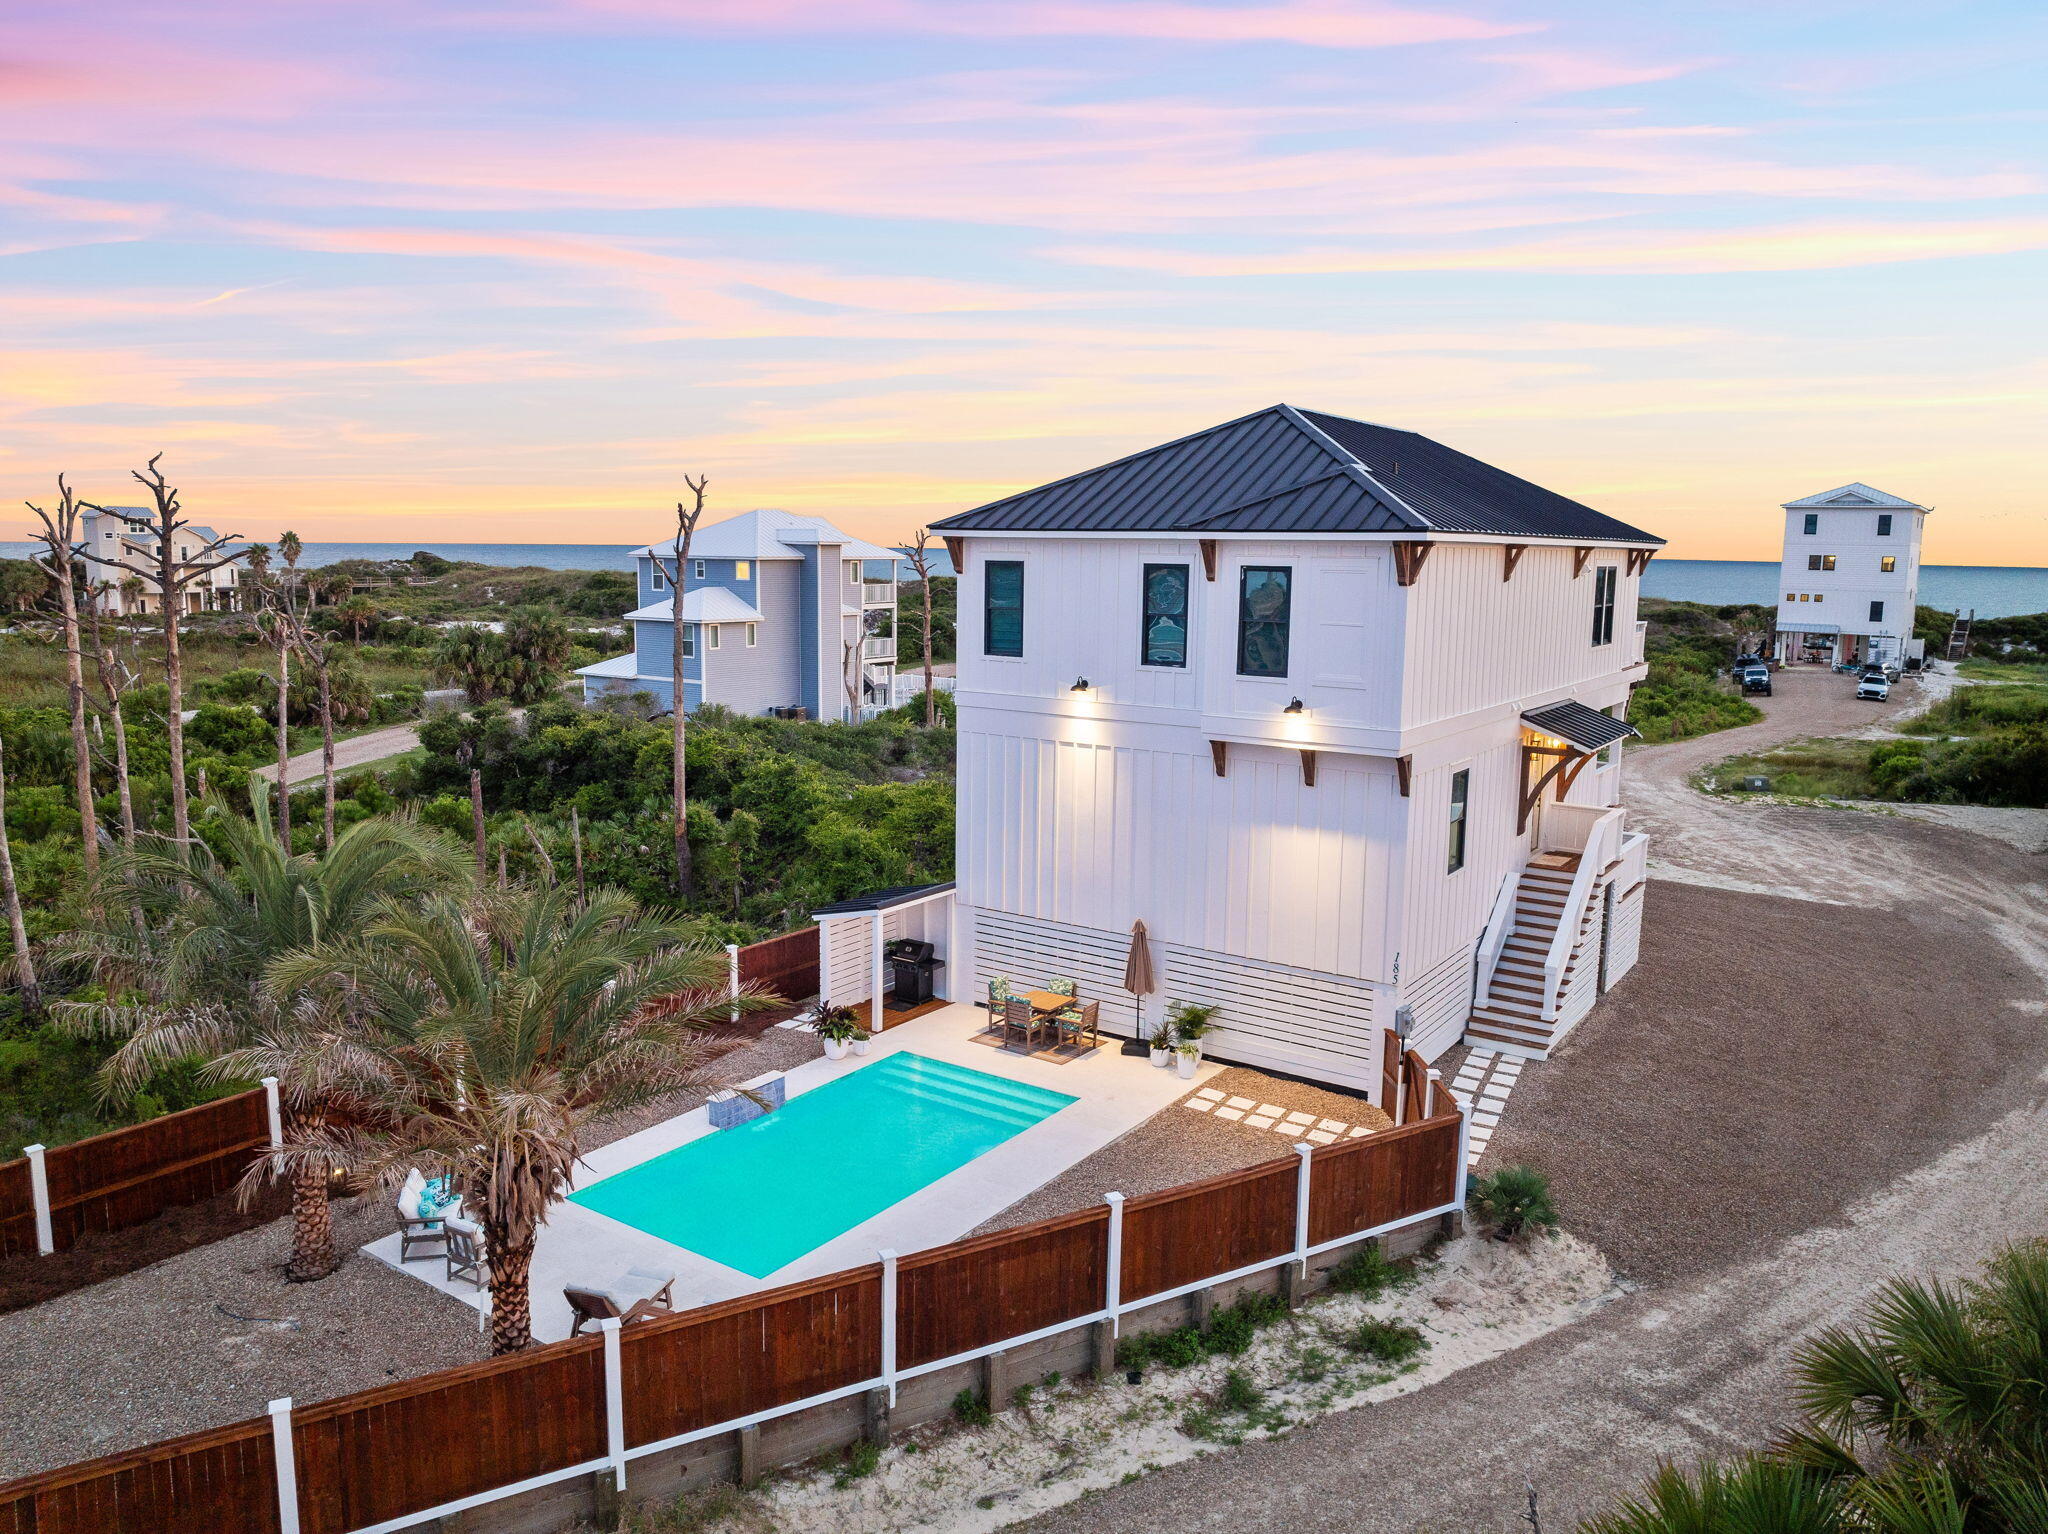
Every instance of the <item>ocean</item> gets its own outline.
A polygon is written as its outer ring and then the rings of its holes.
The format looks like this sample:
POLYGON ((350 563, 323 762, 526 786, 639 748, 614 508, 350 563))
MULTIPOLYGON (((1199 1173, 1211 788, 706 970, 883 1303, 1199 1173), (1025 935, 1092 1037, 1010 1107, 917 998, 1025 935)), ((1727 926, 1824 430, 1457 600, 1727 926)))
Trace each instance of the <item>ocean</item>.
MULTIPOLYGON (((423 544, 347 543, 307 543, 303 564, 316 567, 350 559, 400 560, 422 546, 448 559, 509 566, 526 565, 562 570, 626 570, 631 545, 468 544, 429 542, 423 544)), ((1979 618, 2048 612, 2048 568, 1931 566, 1921 568, 1920 603, 1945 610, 1974 609, 1979 618)), ((1777 563, 1764 561, 1718 561, 1656 558, 1644 578, 1644 595, 1714 604, 1775 602, 1777 563)), ((24 542, 0 542, 0 558, 26 558, 33 546, 24 542)), ((935 573, 952 573, 942 547, 929 551, 935 573)), ((899 575, 909 579, 908 565, 901 565, 899 575)))

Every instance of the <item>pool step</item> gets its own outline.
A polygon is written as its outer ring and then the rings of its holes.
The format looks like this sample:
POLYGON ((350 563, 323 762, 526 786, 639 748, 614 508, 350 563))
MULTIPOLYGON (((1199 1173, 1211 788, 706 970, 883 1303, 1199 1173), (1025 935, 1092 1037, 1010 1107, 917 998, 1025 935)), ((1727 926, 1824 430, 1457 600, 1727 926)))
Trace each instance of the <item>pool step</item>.
POLYGON ((890 1063, 895 1085, 909 1096, 991 1119, 1020 1129, 1036 1123, 1073 1100, 1069 1095, 906 1053, 897 1054, 890 1063))

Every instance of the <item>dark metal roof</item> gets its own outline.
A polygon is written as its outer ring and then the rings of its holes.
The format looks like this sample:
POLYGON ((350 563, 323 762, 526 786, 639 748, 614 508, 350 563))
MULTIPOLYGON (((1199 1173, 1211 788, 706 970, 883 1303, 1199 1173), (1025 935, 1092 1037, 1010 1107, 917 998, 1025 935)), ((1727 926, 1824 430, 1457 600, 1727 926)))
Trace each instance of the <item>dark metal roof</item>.
POLYGON ((940 532, 1001 531, 1239 533, 1448 533, 1657 545, 1661 539, 1417 434, 1280 405, 934 523, 940 532))
POLYGON ((1573 701, 1569 700, 1525 712, 1520 716, 1523 722, 1547 735, 1554 736, 1586 751, 1595 751, 1627 737, 1638 736, 1639 732, 1625 721, 1573 701))
POLYGON ((813 912, 814 916, 865 913, 888 909, 954 889, 954 882, 948 881, 941 883, 893 887, 819 907, 813 912))

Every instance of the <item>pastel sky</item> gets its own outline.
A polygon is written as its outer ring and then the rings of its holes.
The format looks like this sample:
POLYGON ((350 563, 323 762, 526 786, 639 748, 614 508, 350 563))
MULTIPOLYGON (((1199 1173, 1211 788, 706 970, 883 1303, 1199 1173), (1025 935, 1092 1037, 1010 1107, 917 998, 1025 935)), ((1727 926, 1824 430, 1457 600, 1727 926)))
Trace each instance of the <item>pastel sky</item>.
POLYGON ((1779 502, 1857 478, 1931 504, 1931 562, 2048 565, 2042 493, 2047 10, 2029 0, 951 0, 11 0, 0 55, 0 491, 42 499, 61 468, 91 497, 125 501, 124 471, 159 449, 201 519, 251 536, 388 541, 632 542, 658 533, 685 471, 709 473, 715 514, 786 505, 890 542, 944 514, 1281 400, 1414 428, 1667 536, 1677 557, 1775 558, 1779 502))

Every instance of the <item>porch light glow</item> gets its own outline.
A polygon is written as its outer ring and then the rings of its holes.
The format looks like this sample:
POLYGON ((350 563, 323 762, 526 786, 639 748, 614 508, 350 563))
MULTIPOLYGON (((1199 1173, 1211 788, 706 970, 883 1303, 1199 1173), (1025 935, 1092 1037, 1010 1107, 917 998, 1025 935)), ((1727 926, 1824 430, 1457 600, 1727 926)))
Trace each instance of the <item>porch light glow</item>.
POLYGON ((1072 684, 1071 691, 1084 694, 1090 690, 1090 684, 1086 676, 1081 676, 1072 684))
POLYGON ((1289 714, 1302 714, 1305 710, 1305 703, 1298 697, 1294 697, 1282 712, 1289 714))

